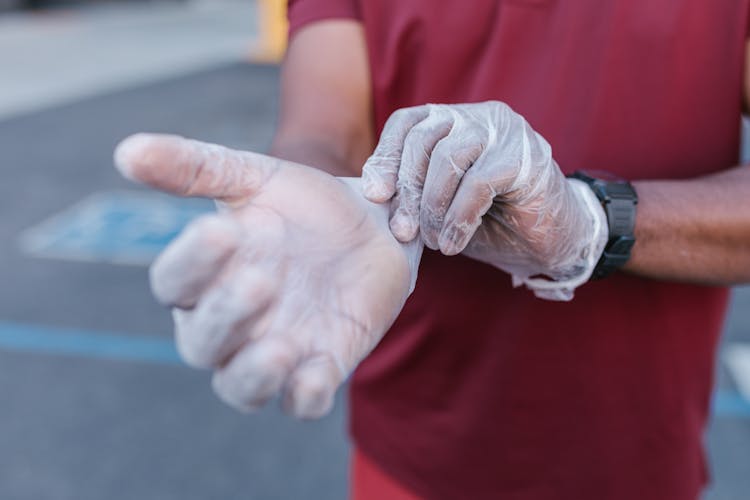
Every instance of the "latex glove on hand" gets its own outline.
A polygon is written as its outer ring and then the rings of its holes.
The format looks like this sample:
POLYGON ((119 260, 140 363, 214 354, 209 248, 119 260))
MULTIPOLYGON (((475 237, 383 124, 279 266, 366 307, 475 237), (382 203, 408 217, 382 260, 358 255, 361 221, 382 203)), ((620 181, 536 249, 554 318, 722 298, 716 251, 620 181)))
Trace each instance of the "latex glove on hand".
POLYGON ((428 105, 398 110, 387 121, 378 144, 363 170, 364 195, 373 202, 385 202, 393 197, 390 226, 395 236, 402 242, 412 241, 420 232, 425 245, 448 255, 462 253, 511 273, 514 286, 524 284, 539 297, 554 300, 570 300, 576 287, 588 280, 604 248, 608 235, 606 216, 594 193, 582 181, 566 179, 552 157, 550 145, 505 103, 491 101, 464 105, 428 105))
POLYGON ((255 410, 281 392, 283 408, 297 417, 312 418, 326 414, 332 407, 335 391, 359 362, 371 351, 398 315, 414 284, 422 243, 403 245, 395 239, 388 228, 388 207, 364 200, 357 180, 341 180, 316 169, 254 153, 236 151, 179 137, 142 134, 130 137, 119 145, 115 155, 116 165, 125 177, 177 195, 215 198, 221 210, 194 221, 158 258, 151 269, 152 290, 160 302, 173 307, 178 350, 186 362, 195 367, 214 368, 213 388, 225 402, 243 411, 255 410))

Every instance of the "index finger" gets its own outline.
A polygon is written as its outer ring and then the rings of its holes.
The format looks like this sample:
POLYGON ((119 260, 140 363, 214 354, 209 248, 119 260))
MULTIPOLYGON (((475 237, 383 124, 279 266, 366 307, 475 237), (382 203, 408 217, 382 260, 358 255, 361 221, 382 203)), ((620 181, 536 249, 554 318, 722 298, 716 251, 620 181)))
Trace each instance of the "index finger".
POLYGON ((373 202, 382 203, 393 197, 396 191, 396 187, 405 139, 413 127, 425 119, 429 114, 429 105, 415 107, 399 109, 390 116, 385 124, 378 143, 373 153, 365 163, 362 173, 363 190, 364 196, 373 202))

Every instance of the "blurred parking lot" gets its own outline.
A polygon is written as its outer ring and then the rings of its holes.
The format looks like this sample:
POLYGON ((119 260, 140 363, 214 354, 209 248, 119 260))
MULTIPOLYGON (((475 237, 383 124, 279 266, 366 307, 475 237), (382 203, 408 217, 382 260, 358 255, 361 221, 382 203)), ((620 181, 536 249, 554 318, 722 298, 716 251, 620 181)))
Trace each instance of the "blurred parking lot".
MULTIPOLYGON (((171 132, 244 149, 264 151, 272 136, 277 103, 277 66, 252 63, 249 56, 259 36, 256 4, 249 0, 204 0, 185 2, 113 2, 32 12, 0 12, 0 145, 3 180, 0 184, 0 489, 0 499, 17 500, 304 498, 346 498, 348 446, 343 395, 332 415, 320 421, 303 423, 290 420, 274 406, 248 418, 222 405, 211 393, 209 375, 181 367, 172 347, 170 314, 152 301, 147 282, 146 263, 193 215, 212 208, 199 200, 179 201, 146 192, 120 178, 112 166, 112 151, 117 141, 136 131, 171 132)), ((750 288, 737 288, 717 365, 717 386, 712 423, 708 437, 713 485, 706 497, 713 500, 750 499, 750 288)))

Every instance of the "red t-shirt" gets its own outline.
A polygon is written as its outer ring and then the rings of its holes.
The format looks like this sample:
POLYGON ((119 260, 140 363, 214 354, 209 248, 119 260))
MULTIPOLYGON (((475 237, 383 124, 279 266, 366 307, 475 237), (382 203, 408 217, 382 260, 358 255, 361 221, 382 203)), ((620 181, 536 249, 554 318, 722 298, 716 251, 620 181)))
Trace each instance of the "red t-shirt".
MULTIPOLYGON (((424 254, 417 287, 393 329, 354 375, 351 394, 352 430, 356 445, 388 474, 423 497, 449 499, 564 500, 696 499, 706 480, 702 438, 709 408, 715 350, 727 303, 727 289, 660 282, 620 273, 581 287, 570 304, 537 300, 526 290, 512 288, 508 274, 467 258, 424 254)), ((749 0, 292 0, 289 11, 291 33, 310 22, 328 18, 355 18, 363 22, 369 52, 377 130, 396 108, 427 103, 459 103, 497 99, 508 103, 551 143, 555 159, 566 172, 581 169, 606 170, 630 179, 687 178, 731 167, 738 162, 744 48, 749 0)))

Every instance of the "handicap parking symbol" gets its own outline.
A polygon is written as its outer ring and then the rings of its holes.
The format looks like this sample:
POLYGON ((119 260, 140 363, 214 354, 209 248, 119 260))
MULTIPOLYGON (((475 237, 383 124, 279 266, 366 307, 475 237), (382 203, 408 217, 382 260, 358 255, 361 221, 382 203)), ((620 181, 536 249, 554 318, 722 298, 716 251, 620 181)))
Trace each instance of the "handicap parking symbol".
POLYGON ((54 258, 70 260, 107 262, 121 264, 148 265, 169 242, 194 218, 214 210, 214 204, 208 200, 175 198, 161 193, 142 191, 110 191, 92 194, 69 208, 26 230, 19 237, 20 248, 27 254, 37 257, 54 258))

